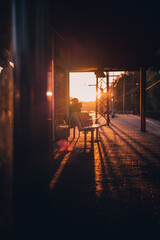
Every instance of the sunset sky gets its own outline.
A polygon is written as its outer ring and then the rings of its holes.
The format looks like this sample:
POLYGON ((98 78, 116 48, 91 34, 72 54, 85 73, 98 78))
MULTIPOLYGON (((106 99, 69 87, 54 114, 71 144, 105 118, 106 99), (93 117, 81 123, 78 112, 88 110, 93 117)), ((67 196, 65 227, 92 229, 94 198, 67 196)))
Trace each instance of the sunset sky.
POLYGON ((79 99, 79 101, 95 101, 96 99, 96 90, 95 86, 87 86, 90 84, 96 84, 96 77, 94 73, 95 72, 87 72, 77 73, 79 72, 73 73, 74 72, 70 73, 70 98, 75 97, 79 99))
MULTIPOLYGON (((95 85, 96 83, 96 77, 94 72, 70 72, 69 78, 70 80, 70 96, 71 98, 75 97, 79 99, 79 101, 84 101, 88 102, 89 101, 95 101, 96 99, 96 87, 94 86, 88 86, 91 85, 95 85)), ((125 72, 110 72, 110 83, 112 82, 113 78, 113 73, 116 77, 118 75, 125 72)))

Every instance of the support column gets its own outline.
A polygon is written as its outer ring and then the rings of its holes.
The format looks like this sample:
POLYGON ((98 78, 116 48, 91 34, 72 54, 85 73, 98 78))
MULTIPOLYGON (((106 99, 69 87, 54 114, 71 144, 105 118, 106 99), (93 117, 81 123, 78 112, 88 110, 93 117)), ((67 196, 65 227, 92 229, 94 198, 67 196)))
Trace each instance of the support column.
MULTIPOLYGON (((95 118, 96 118, 95 122, 97 125, 98 119, 97 121, 98 115, 98 77, 96 74, 96 111, 95 118)), ((98 138, 98 131, 96 128, 96 141, 98 138)))
POLYGON ((31 235, 38 237, 47 226, 45 213, 41 206, 47 206, 47 202, 48 188, 51 175, 50 166, 50 161, 52 148, 51 129, 47 121, 48 116, 49 102, 46 95, 47 89, 47 74, 50 63, 49 54, 50 54, 48 40, 49 32, 48 11, 47 1, 43 0, 35 1, 31 5, 30 1, 24 0, 23 1, 15 0, 13 2, 13 21, 12 25, 13 31, 14 74, 14 155, 13 178, 13 239, 17 239, 20 236, 25 233, 25 238, 29 238, 31 235))
POLYGON ((96 116, 96 121, 95 121, 97 125, 97 119, 98 113, 97 115, 98 111, 98 78, 96 75, 96 111, 95 118, 96 116))
POLYGON ((87 132, 85 130, 84 135, 84 149, 86 149, 87 141, 87 132))
POLYGON ((91 148, 95 147, 94 146, 94 130, 92 130, 91 133, 91 148))
POLYGON ((126 75, 124 75, 123 78, 123 115, 125 112, 125 91, 126 79, 126 75))
POLYGON ((114 79, 113 77, 112 88, 112 118, 114 118, 114 79))
POLYGON ((52 31, 52 47, 51 45, 52 49, 52 90, 53 94, 52 99, 52 129, 53 139, 53 143, 55 140, 55 52, 54 39, 54 35, 52 31))
POLYGON ((145 132, 146 130, 146 71, 144 67, 141 67, 140 70, 140 109, 141 125, 141 131, 145 132))
POLYGON ((109 74, 107 71, 106 75, 107 85, 107 125, 109 126, 110 119, 109 118, 109 74))

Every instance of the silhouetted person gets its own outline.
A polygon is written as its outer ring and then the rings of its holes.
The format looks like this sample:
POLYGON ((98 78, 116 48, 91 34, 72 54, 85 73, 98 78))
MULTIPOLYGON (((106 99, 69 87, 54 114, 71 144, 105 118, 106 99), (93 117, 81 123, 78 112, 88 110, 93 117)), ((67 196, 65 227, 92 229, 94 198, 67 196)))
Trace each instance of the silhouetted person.
POLYGON ((82 105, 77 98, 73 98, 72 101, 72 102, 69 107, 69 110, 70 115, 71 117, 72 113, 77 112, 81 112, 82 105))
POLYGON ((72 114, 76 112, 81 112, 82 105, 77 98, 73 98, 71 102, 72 102, 69 107, 69 113, 70 125, 73 126, 74 126, 74 119, 72 119, 72 114))

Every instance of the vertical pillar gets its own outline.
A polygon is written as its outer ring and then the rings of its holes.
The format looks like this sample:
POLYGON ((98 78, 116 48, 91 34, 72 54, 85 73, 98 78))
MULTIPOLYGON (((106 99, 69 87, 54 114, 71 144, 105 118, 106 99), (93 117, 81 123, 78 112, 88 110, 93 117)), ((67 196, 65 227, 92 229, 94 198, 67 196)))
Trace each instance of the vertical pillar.
POLYGON ((94 146, 94 130, 92 130, 91 133, 91 148, 95 147, 94 146))
POLYGON ((107 71, 106 75, 107 85, 107 125, 109 126, 110 119, 109 118, 109 74, 107 71))
POLYGON ((141 67, 140 70, 140 109, 141 125, 141 131, 145 132, 146 130, 146 71, 144 67, 141 67))
POLYGON ((125 89, 126 85, 125 87, 126 83, 126 76, 124 74, 123 81, 123 115, 125 112, 125 89))
POLYGON ((48 104, 46 93, 47 91, 47 75, 49 63, 48 52, 48 10, 47 1, 44 0, 34 1, 34 4, 26 0, 13 0, 13 21, 12 25, 13 31, 14 74, 14 151, 13 182, 13 226, 14 238, 18 239, 24 232, 27 238, 41 232, 40 230, 45 229, 45 224, 46 218, 45 213, 41 207, 45 205, 47 200, 48 188, 49 181, 51 176, 50 167, 51 132, 47 122, 49 102, 48 104))
POLYGON ((96 121, 95 121, 97 124, 97 119, 98 113, 97 115, 98 111, 98 76, 96 76, 96 115, 95 113, 96 121))
POLYGON ((114 118, 114 79, 113 77, 112 88, 112 118, 114 118))
POLYGON ((86 149, 87 141, 87 132, 85 130, 84 135, 84 149, 86 149))
MULTIPOLYGON (((98 120, 97 121, 98 115, 98 77, 96 74, 96 114, 95 115, 96 119, 95 123, 97 124, 98 120)), ((98 138, 98 131, 96 128, 96 141, 98 138)))
POLYGON ((51 45, 52 49, 52 93, 53 91, 52 100, 52 122, 53 138, 53 143, 55 140, 55 58, 54 54, 55 56, 54 41, 54 34, 52 31, 52 37, 51 35, 52 43, 52 47, 51 45))
POLYGON ((69 45, 68 40, 66 40, 66 41, 66 45, 67 59, 67 82, 66 86, 67 85, 66 89, 66 93, 67 97, 66 96, 67 101, 66 106, 67 110, 66 108, 67 115, 66 120, 67 118, 67 125, 69 121, 69 106, 70 102, 69 93, 70 86, 69 77, 70 61, 69 45))

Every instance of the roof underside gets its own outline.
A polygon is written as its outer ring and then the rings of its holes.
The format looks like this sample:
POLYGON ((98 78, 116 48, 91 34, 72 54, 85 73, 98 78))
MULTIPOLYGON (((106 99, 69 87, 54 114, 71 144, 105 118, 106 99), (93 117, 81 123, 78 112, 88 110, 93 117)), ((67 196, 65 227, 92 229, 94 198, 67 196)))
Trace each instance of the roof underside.
POLYGON ((71 3, 70 4, 64 3, 56 4, 52 3, 51 22, 52 26, 58 31, 66 36, 69 41, 70 51, 70 70, 73 71, 90 69, 94 69, 98 67, 104 67, 105 69, 120 70, 137 70, 141 66, 160 68, 159 62, 156 53, 160 45, 160 17, 158 9, 160 8, 154 4, 153 6, 145 4, 146 5, 141 5, 138 3, 134 2, 134 6, 129 2, 128 6, 114 3, 109 5, 105 3, 100 4, 100 2, 90 4, 85 1, 85 3, 81 2, 71 3))

